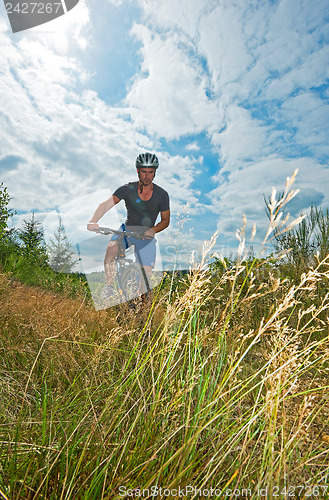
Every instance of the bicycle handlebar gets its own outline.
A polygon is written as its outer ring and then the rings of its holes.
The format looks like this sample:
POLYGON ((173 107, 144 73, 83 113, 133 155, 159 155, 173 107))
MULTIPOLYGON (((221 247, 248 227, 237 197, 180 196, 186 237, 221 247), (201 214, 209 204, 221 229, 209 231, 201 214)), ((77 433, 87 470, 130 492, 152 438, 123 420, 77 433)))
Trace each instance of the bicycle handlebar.
POLYGON ((121 231, 120 231, 105 227, 100 227, 97 229, 93 229, 92 232, 100 233, 106 235, 113 234, 124 237, 128 237, 132 236, 136 238, 137 239, 143 239, 145 238, 144 233, 139 233, 132 231, 127 230, 121 231))

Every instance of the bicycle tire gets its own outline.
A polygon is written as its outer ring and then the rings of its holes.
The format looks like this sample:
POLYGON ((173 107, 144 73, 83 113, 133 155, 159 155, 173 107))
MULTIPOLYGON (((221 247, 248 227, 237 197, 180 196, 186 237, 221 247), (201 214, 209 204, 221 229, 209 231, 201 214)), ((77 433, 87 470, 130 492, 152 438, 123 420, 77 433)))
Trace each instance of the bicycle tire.
POLYGON ((123 270, 119 280, 119 285, 123 295, 127 301, 132 300, 146 293, 147 289, 141 268, 138 264, 132 263, 123 270))

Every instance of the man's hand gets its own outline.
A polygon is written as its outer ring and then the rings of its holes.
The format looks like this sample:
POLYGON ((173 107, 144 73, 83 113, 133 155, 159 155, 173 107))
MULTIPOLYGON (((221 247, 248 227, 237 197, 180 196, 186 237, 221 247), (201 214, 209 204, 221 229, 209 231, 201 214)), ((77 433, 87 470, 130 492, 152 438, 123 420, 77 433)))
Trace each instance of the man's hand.
POLYGON ((96 223, 89 222, 87 225, 87 229, 90 231, 94 231, 99 229, 99 225, 100 224, 96 223))
POLYGON ((144 239, 150 239, 154 238, 155 232, 152 228, 150 228, 144 232, 144 239))

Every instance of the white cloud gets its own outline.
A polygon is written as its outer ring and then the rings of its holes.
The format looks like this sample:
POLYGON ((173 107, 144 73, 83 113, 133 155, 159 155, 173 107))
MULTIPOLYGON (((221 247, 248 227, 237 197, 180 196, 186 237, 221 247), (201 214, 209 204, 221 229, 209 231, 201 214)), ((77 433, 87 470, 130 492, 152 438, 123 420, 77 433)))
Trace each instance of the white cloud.
MULTIPOLYGON (((242 161, 255 155, 254 159, 264 154, 264 146, 273 145, 272 152, 276 151, 276 140, 284 121, 290 122, 294 114, 285 116, 277 107, 277 101, 287 99, 300 88, 309 89, 328 81, 328 46, 322 46, 327 33, 323 21, 327 3, 323 0, 316 4, 316 8, 309 2, 301 1, 294 4, 285 0, 278 2, 211 1, 169 0, 169 2, 140 0, 149 29, 144 26, 135 26, 134 33, 142 43, 142 72, 138 75, 127 98, 136 124, 149 132, 169 139, 202 131, 214 136, 212 142, 220 147, 223 160, 227 161, 226 167, 231 167, 238 156, 242 161), (264 109, 264 120, 253 118, 250 111, 244 111, 246 106, 264 109), (207 67, 201 64, 202 58, 206 61, 207 67)), ((288 144, 284 137, 286 132, 282 130, 281 148, 285 145, 288 154, 288 144)), ((299 120, 288 125, 298 131, 299 120)))
POLYGON ((288 123, 296 129, 295 136, 296 143, 301 145, 309 150, 310 154, 315 154, 316 156, 325 158, 329 156, 329 139, 328 128, 329 104, 323 101, 320 97, 313 93, 309 92, 302 92, 286 100, 282 106, 282 113, 287 123, 288 123))
POLYGON ((143 44, 142 53, 143 61, 141 74, 137 76, 126 98, 133 119, 138 127, 143 128, 149 133, 169 139, 177 138, 186 134, 198 133, 203 130, 214 130, 221 125, 220 113, 216 103, 210 100, 207 96, 208 80, 198 60, 188 55, 188 46, 180 46, 181 39, 177 34, 164 35, 154 34, 146 27, 139 25, 134 25, 133 33, 143 44))
POLYGON ((206 57, 213 84, 213 89, 217 94, 221 94, 224 87, 233 82, 240 81, 252 63, 252 57, 248 49, 247 43, 243 30, 244 9, 240 6, 223 2, 209 14, 204 16, 200 21, 199 31, 200 33, 199 51, 206 57))
POLYGON ((260 157, 263 157, 266 152, 270 152, 268 144, 269 139, 267 127, 260 122, 252 118, 249 111, 240 107, 231 105, 226 112, 226 129, 222 132, 213 134, 212 139, 213 144, 219 148, 219 154, 224 165, 224 170, 232 172, 242 167, 245 163, 260 157))
MULTIPOLYGON (((187 157, 175 152, 175 140, 184 136, 202 133, 212 154, 218 153, 220 171, 211 173, 218 186, 211 193, 209 210, 220 217, 220 233, 229 237, 240 224, 243 211, 256 220, 263 217, 263 193, 269 192, 272 184, 280 187, 296 166, 300 167, 299 179, 306 198, 316 197, 328 203, 325 191, 327 170, 321 164, 328 156, 328 105, 325 90, 328 80, 328 25, 324 22, 328 0, 311 1, 195 0, 138 0, 144 15, 137 20, 130 34, 140 45, 140 70, 128 84, 127 98, 116 107, 108 106, 93 90, 79 90, 87 85, 88 68, 83 68, 78 58, 78 47, 88 46, 91 11, 81 2, 83 9, 76 20, 76 31, 64 27, 63 37, 56 47, 55 34, 21 36, 18 43, 2 31, 0 61, 1 74, 0 91, 7 96, 0 104, 1 147, 0 166, 13 165, 4 173, 9 190, 19 201, 19 208, 31 209, 59 204, 108 186, 109 191, 135 177, 134 162, 137 150, 162 150, 163 138, 169 142, 172 154, 160 152, 159 184, 171 192, 173 213, 180 212, 188 199, 193 217, 206 212, 205 201, 194 187, 198 161, 207 161, 207 156, 195 137, 189 137, 185 149, 187 157)), ((132 6, 130 0, 107 0, 121 9, 132 6)), ((110 76, 100 68, 98 78, 110 76)), ((208 190, 205 182, 201 190, 208 190)))
POLYGON ((14 154, 18 159, 15 168, 3 174, 10 193, 15 199, 15 208, 24 209, 50 207, 64 202, 71 196, 81 194, 110 182, 109 190, 116 185, 115 178, 120 166, 120 178, 129 178, 129 168, 136 153, 136 143, 149 145, 148 139, 133 131, 133 127, 121 115, 120 110, 107 107, 94 93, 86 91, 82 95, 75 92, 74 83, 84 78, 84 71, 74 59, 56 55, 53 51, 38 42, 23 39, 16 45, 11 42, 9 37, 2 33, 0 43, 8 49, 0 53, 2 75, 0 82, 2 94, 6 96, 2 101, 0 107, 1 137, 1 161, 4 169, 9 157, 14 154))
POLYGON ((293 189, 300 189, 300 193, 287 207, 288 212, 293 211, 296 215, 300 209, 306 209, 314 202, 329 204, 329 197, 322 187, 327 184, 328 172, 322 165, 313 160, 303 158, 288 160, 273 156, 269 156, 240 170, 231 173, 228 179, 223 177, 218 177, 218 187, 209 194, 212 204, 212 210, 219 215, 218 232, 225 238, 232 239, 236 228, 240 228, 243 212, 248 217, 250 230, 254 221, 259 226, 258 241, 265 236, 267 224, 264 207, 264 196, 270 196, 272 185, 279 192, 284 190, 286 178, 292 174, 295 169, 299 170, 293 189))
POLYGON ((305 52, 302 60, 295 61, 295 65, 282 75, 279 76, 271 81, 265 90, 264 95, 267 99, 276 99, 285 98, 298 89, 305 89, 307 90, 315 86, 319 87, 327 82, 329 75, 328 63, 329 57, 329 47, 323 47, 311 53, 305 52))
POLYGON ((150 21, 150 25, 154 26, 159 29, 172 29, 174 26, 178 31, 186 34, 193 39, 196 35, 201 14, 210 7, 215 2, 207 0, 183 0, 179 1, 175 0, 168 0, 165 2, 162 0, 139 0, 139 3, 143 9, 146 17, 150 21))
MULTIPOLYGON (((159 145, 146 135, 137 131, 134 124, 129 120, 127 109, 118 107, 114 108, 104 103, 95 92, 87 89, 81 92, 77 90, 85 81, 85 71, 75 58, 58 55, 43 43, 23 37, 16 45, 8 34, 2 33, 0 41, 5 50, 0 52, 0 64, 1 70, 0 87, 2 94, 7 97, 0 102, 0 172, 10 194, 13 198, 12 205, 19 210, 46 210, 67 203, 100 189, 106 189, 108 198, 118 186, 126 182, 136 179, 135 160, 137 154, 144 150, 157 150, 159 145)), ((191 205, 196 205, 199 201, 190 186, 193 179, 193 162, 187 157, 160 153, 160 168, 156 181, 170 191, 173 214, 180 210, 186 199, 190 199, 191 205)), ((91 216, 96 207, 91 205, 88 210, 91 216)))
POLYGON ((117 7, 121 6, 125 0, 107 0, 108 3, 112 4, 117 7))
POLYGON ((186 150, 189 151, 199 151, 200 149, 200 147, 196 144, 198 143, 195 142, 191 143, 186 146, 186 150))
POLYGON ((51 50, 56 53, 64 56, 76 49, 80 49, 84 50, 87 46, 89 41, 89 31, 88 27, 90 20, 90 13, 85 0, 80 0, 74 9, 70 10, 66 14, 55 19, 50 22, 40 25, 18 34, 17 38, 37 41, 51 50))

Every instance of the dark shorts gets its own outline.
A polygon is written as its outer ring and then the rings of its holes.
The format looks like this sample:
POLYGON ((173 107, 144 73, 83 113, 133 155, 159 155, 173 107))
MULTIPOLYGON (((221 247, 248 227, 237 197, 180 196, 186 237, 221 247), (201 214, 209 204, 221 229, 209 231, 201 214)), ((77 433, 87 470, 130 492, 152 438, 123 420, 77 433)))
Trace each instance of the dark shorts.
MULTIPOLYGON (((156 259, 156 238, 148 239, 138 239, 131 236, 128 239, 129 246, 134 245, 136 260, 138 262, 143 266, 148 266, 154 268, 156 259)), ((118 241, 119 236, 113 234, 110 241, 118 241)))

